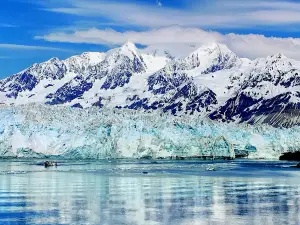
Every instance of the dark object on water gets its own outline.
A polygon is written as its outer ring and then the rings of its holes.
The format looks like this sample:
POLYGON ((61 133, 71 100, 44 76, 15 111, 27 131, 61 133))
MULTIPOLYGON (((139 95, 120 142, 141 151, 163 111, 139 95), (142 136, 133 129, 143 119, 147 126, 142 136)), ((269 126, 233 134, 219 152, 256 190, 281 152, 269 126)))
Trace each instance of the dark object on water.
POLYGON ((185 160, 185 157, 180 156, 176 156, 176 160, 185 160))
POLYGON ((53 166, 57 167, 55 166, 57 166, 57 162, 53 162, 48 161, 44 162, 44 164, 45 168, 53 166))
POLYGON ((148 174, 148 172, 144 171, 143 170, 143 174, 148 174))
POLYGON ((139 159, 144 159, 151 160, 152 158, 152 156, 144 156, 139 159))
POLYGON ((300 151, 296 151, 298 152, 290 152, 284 153, 280 156, 279 160, 283 160, 294 161, 300 161, 300 151))

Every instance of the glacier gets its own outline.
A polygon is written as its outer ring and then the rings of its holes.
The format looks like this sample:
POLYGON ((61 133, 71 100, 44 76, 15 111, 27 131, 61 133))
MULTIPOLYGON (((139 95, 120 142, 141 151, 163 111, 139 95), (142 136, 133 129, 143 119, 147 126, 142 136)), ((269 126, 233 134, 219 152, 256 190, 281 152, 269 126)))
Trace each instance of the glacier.
POLYGON ((131 158, 149 158, 186 157, 235 158, 235 149, 248 150, 251 145, 255 151, 249 151, 249 158, 257 158, 278 159, 282 152, 300 150, 300 142, 298 138, 300 133, 300 127, 296 126, 291 128, 278 128, 266 125, 254 125, 231 123, 221 123, 197 116, 190 115, 175 117, 158 111, 150 113, 146 112, 134 111, 127 109, 113 109, 92 107, 83 109, 60 106, 50 106, 42 104, 29 104, 20 106, 9 106, 1 105, 0 110, 0 157, 40 158, 49 157, 58 157, 68 159, 108 159, 131 158))

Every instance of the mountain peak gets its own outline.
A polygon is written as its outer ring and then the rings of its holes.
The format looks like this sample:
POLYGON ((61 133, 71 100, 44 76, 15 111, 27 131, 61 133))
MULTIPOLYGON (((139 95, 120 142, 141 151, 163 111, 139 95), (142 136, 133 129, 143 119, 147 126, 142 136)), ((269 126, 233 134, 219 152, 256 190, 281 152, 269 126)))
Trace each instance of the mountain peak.
POLYGON ((135 45, 135 44, 132 43, 132 42, 129 42, 125 43, 122 47, 121 45, 120 51, 122 54, 128 56, 131 60, 134 56, 138 55, 138 51, 135 45))
POLYGON ((214 53, 220 54, 221 53, 233 53, 226 45, 214 42, 206 44, 205 44, 192 53, 191 54, 191 55, 196 54, 206 55, 210 55, 214 53))
POLYGON ((50 62, 53 63, 61 60, 57 57, 54 57, 50 59, 46 62, 50 62))
POLYGON ((129 42, 127 42, 121 47, 123 48, 127 48, 132 50, 136 50, 136 47, 134 43, 127 41, 129 42))
POLYGON ((192 67, 197 67, 204 71, 202 72, 205 73, 212 73, 220 70, 233 68, 241 64, 241 61, 226 45, 217 43, 211 43, 203 45, 202 46, 192 53, 186 58, 186 60, 191 61, 192 67))
POLYGON ((138 52, 137 51, 137 49, 134 43, 130 42, 125 43, 124 45, 122 45, 120 49, 123 51, 130 51, 134 53, 138 52))
POLYGON ((286 59, 287 57, 281 53, 278 53, 273 55, 272 54, 271 58, 282 59, 286 59))

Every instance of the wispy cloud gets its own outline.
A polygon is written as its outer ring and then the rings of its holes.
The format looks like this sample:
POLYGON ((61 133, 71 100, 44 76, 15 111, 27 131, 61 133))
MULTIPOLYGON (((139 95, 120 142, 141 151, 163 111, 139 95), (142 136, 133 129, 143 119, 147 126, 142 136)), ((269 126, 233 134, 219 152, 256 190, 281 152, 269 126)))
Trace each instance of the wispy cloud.
POLYGON ((286 38, 266 37, 262 35, 248 34, 250 35, 240 35, 231 33, 225 35, 217 32, 207 31, 197 28, 185 28, 177 26, 157 29, 151 29, 147 31, 143 31, 139 32, 135 31, 131 31, 119 32, 112 29, 98 29, 94 28, 86 30, 77 31, 69 33, 63 32, 51 33, 47 35, 35 37, 41 39, 52 42, 79 43, 88 43, 110 45, 120 45, 128 41, 147 46, 159 46, 170 47, 175 49, 181 46, 200 45, 212 42, 219 42, 225 44, 241 57, 255 58, 268 56, 280 52, 291 58, 300 59, 300 38, 286 38))
POLYGON ((271 26, 275 26, 287 24, 295 24, 300 23, 300 3, 296 2, 272 0, 244 0, 243 2, 235 0, 211 0, 209 4, 204 5, 204 1, 197 1, 200 2, 198 7, 186 7, 185 9, 162 7, 156 7, 163 4, 160 0, 156 0, 156 5, 140 4, 139 5, 126 2, 101 1, 83 0, 72 0, 64 1, 63 6, 56 0, 47 0, 48 4, 44 6, 44 10, 93 18, 103 18, 126 25, 131 25, 156 28, 161 27, 174 25, 187 26, 193 26, 214 28, 233 27, 251 27, 259 25, 271 26))
POLYGON ((7 49, 24 50, 33 50, 50 51, 59 51, 68 52, 72 52, 71 50, 59 48, 50 47, 42 46, 23 45, 15 44, 14 44, 0 43, 0 49, 7 49))

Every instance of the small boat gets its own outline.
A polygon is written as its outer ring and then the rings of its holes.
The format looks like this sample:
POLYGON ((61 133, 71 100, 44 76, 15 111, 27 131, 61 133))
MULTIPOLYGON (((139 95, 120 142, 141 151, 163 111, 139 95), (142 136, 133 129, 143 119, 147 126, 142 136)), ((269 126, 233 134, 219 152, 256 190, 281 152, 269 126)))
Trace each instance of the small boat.
POLYGON ((57 162, 45 161, 44 164, 45 168, 53 166, 57 167, 55 166, 57 166, 57 162))

